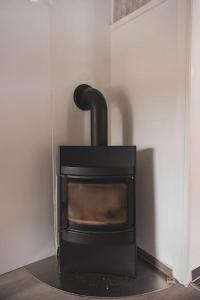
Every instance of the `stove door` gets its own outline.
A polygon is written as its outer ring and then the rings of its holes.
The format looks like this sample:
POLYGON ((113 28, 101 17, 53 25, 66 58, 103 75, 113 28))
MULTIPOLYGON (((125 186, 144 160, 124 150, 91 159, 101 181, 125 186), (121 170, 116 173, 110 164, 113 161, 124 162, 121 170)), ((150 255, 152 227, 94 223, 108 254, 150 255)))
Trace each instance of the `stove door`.
POLYGON ((81 183, 69 182, 68 187, 68 221, 78 225, 93 225, 91 226, 99 225, 103 226, 119 224, 117 225, 125 224, 127 221, 127 187, 125 183, 81 183))
POLYGON ((115 229, 115 228, 124 227, 129 223, 128 207, 133 200, 129 202, 130 186, 128 178, 115 178, 111 177, 95 178, 94 177, 90 178, 82 176, 76 178, 67 176, 67 182, 65 189, 64 201, 65 205, 64 213, 62 217, 64 224, 70 227, 76 228, 83 227, 94 227, 95 230, 107 227, 115 229))

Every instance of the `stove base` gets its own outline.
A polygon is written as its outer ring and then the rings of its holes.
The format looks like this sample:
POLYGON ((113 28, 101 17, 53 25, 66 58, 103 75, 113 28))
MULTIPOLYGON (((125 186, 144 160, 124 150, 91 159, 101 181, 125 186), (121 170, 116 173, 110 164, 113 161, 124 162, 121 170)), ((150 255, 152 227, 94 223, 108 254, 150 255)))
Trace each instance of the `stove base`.
POLYGON ((98 273, 103 274, 130 277, 134 278, 136 275, 136 248, 135 244, 116 244, 112 245, 86 244, 79 244, 66 241, 62 241, 60 249, 60 255, 59 259, 60 265, 60 271, 63 275, 68 272, 77 273, 98 273))

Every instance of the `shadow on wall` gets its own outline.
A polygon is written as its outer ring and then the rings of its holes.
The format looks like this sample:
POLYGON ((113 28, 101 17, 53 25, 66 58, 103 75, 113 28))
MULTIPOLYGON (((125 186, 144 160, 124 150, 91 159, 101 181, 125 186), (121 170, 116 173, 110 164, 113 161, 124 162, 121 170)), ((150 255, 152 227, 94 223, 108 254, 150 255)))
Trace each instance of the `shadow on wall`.
MULTIPOLYGON (((155 210, 154 180, 154 149, 150 148, 137 151, 136 185, 136 206, 137 236, 138 246, 156 258, 156 253, 155 210)), ((123 90, 115 89, 112 93, 110 104, 110 108, 111 136, 112 144, 127 145, 134 145, 134 131, 133 108, 133 99, 130 99, 123 90)))
POLYGON ((111 138, 112 144, 127 145, 132 145, 134 140, 133 135, 134 122, 133 119, 133 105, 131 105, 131 102, 124 91, 119 89, 116 89, 112 91, 112 92, 110 104, 110 108, 109 119, 111 131, 111 138))
MULTIPOLYGON (((137 235, 138 246, 156 258, 156 254, 155 209, 154 180, 154 149, 150 148, 137 151, 136 189, 136 203, 137 235)), ((112 93, 112 97, 108 102, 109 112, 108 121, 111 122, 111 136, 112 144, 125 145, 134 145, 134 135, 133 131, 134 127, 133 116, 133 101, 127 97, 126 93, 119 89, 115 89, 112 93)), ((73 100, 73 96, 71 96, 67 110, 67 130, 68 144, 75 145, 84 145, 86 140, 85 137, 85 125, 85 113, 77 108, 73 100)), ((90 120, 90 114, 88 113, 87 119, 90 120)), ((86 133, 90 135, 90 131, 86 133)))
MULTIPOLYGON (((112 144, 125 145, 133 145, 133 109, 129 98, 127 97, 125 92, 121 90, 115 90, 111 95, 110 99, 106 99, 108 107, 108 119, 109 129, 112 133, 107 135, 111 136, 112 144)), ((67 106, 66 111, 66 129, 67 145, 83 145, 90 144, 90 136, 91 132, 90 123, 90 112, 85 112, 81 110, 75 105, 72 94, 67 106)))
POLYGON ((150 254, 156 257, 156 234, 155 230, 156 226, 155 221, 155 205, 154 182, 154 150, 151 148, 145 149, 137 151, 137 160, 136 183, 136 206, 137 212, 136 216, 137 230, 137 238, 138 246, 150 254))

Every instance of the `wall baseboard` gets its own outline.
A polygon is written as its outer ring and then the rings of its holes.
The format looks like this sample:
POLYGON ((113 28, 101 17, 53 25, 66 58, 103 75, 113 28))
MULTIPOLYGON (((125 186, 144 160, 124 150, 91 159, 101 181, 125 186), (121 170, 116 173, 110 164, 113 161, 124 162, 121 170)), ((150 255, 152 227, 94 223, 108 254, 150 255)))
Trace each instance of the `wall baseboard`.
POLYGON ((200 266, 198 267, 193 270, 192 271, 192 281, 193 281, 199 280, 200 283, 200 266))
POLYGON ((172 278, 173 277, 173 273, 172 269, 171 269, 167 266, 161 262, 153 256, 148 253, 142 249, 138 247, 137 246, 137 250, 138 256, 150 264, 156 269, 168 277, 172 278))

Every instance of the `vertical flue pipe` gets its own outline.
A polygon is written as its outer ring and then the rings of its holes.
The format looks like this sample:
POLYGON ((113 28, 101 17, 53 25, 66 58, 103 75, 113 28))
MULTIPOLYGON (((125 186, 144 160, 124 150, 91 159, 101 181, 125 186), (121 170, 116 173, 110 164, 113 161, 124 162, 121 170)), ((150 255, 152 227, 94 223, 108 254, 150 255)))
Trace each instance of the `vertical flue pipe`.
POLYGON ((91 145, 94 146, 103 146, 107 145, 108 141, 107 134, 107 106, 106 101, 104 97, 101 92, 96 89, 95 89, 88 85, 84 84, 82 84, 77 87, 74 92, 74 99, 75 103, 80 109, 85 110, 90 110, 91 112, 91 145))

